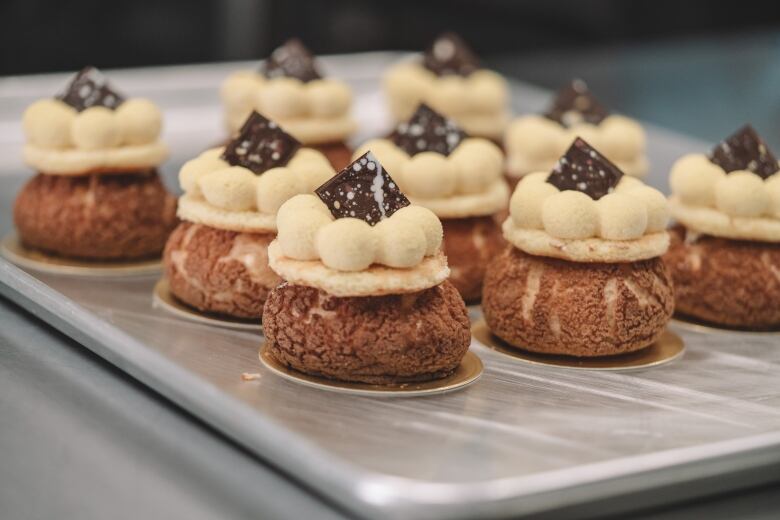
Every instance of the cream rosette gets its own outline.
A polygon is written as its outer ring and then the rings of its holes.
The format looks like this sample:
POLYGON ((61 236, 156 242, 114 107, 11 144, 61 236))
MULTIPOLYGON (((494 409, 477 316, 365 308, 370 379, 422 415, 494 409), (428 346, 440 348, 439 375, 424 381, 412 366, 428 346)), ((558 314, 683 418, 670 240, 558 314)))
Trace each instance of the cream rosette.
POLYGON ((672 192, 670 205, 673 217, 688 228, 697 232, 727 238, 776 242, 780 242, 780 174, 774 174, 765 179, 747 170, 727 173, 719 166, 713 163, 704 154, 689 154, 677 160, 670 171, 670 184, 672 192))
POLYGON ((317 195, 296 195, 282 205, 277 215, 278 229, 277 239, 269 246, 269 264, 282 278, 291 283, 316 287, 336 296, 362 296, 411 292, 422 290, 442 283, 450 273, 441 250, 443 231, 441 222, 431 211, 419 206, 411 205, 400 209, 373 227, 363 220, 354 218, 335 218, 317 195))
POLYGON ((388 139, 374 139, 360 146, 353 156, 353 161, 370 150, 388 170, 393 172, 393 178, 412 203, 429 209, 440 218, 461 218, 494 214, 507 206, 510 191, 503 179, 503 154, 495 144, 485 139, 477 138, 467 138, 448 156, 435 152, 424 152, 411 156, 388 139))
POLYGON ((178 215, 181 219, 221 229, 243 232, 275 232, 277 228, 276 213, 285 201, 298 194, 309 193, 333 176, 334 170, 323 154, 315 150, 304 148, 299 149, 285 166, 270 169, 259 175, 244 167, 231 165, 221 158, 224 147, 210 149, 184 164, 179 173, 180 184, 185 193, 179 200, 178 215))
POLYGON ((392 116, 398 122, 407 120, 421 103, 425 103, 438 112, 451 118, 470 135, 484 137, 495 140, 501 139, 508 120, 508 87, 505 79, 493 71, 481 69, 466 76, 452 75, 438 76, 416 62, 406 62, 393 66, 384 76, 384 87, 387 95, 392 116))
POLYGON ((589 142, 625 173, 633 177, 642 177, 647 173, 648 163, 645 154, 645 133, 641 125, 632 119, 619 115, 610 115, 597 125, 583 122, 569 127, 563 126, 557 122, 540 115, 526 115, 516 119, 509 124, 505 138, 505 146, 507 153, 507 172, 511 177, 518 178, 531 172, 551 170, 575 138, 579 136, 589 142))
POLYGON ((49 174, 75 175, 106 170, 110 171, 139 170, 157 166, 167 158, 168 149, 159 139, 162 123, 161 112, 155 104, 144 98, 132 98, 125 101, 114 110, 101 106, 90 107, 80 112, 61 100, 50 98, 37 101, 28 107, 23 116, 23 128, 26 140, 23 152, 26 163, 41 172, 49 174))
POLYGON ((579 262, 629 262, 660 256, 668 249, 669 239, 666 229, 670 217, 666 199, 660 192, 631 177, 623 176, 612 192, 596 200, 581 192, 570 190, 561 191, 547 180, 549 173, 537 172, 524 177, 518 184, 510 200, 510 216, 503 224, 504 237, 511 243, 529 254, 553 257, 579 262))
POLYGON ((332 79, 319 79, 307 82, 291 77, 281 77, 267 78, 259 73, 251 71, 240 71, 229 76, 223 83, 221 89, 221 96, 226 112, 226 124, 231 135, 235 134, 241 127, 247 116, 254 110, 279 123, 288 132, 304 144, 311 145, 343 141, 355 131, 356 125, 350 114, 352 99, 351 89, 343 82, 332 79))

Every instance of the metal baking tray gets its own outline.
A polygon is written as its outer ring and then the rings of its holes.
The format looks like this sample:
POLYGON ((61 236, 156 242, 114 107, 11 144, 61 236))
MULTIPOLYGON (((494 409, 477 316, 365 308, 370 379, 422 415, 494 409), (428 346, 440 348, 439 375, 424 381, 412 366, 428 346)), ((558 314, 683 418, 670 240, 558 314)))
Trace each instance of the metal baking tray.
MULTIPOLYGON (((688 344, 685 356, 670 365, 631 373, 576 371, 527 365, 473 342, 472 347, 486 365, 481 380, 459 392, 427 397, 382 399, 325 392, 292 383, 266 371, 258 361, 259 333, 225 329, 186 321, 153 307, 152 291, 156 276, 92 280, 23 271, 0 259, 0 292, 177 404, 228 435, 282 471, 359 516, 373 518, 439 518, 502 517, 536 513, 586 512, 597 502, 600 512, 663 503, 780 478, 780 335, 699 331, 676 324, 670 326, 688 344), (256 381, 241 380, 244 372, 260 374, 256 381)), ((168 137, 177 149, 166 171, 170 181, 181 163, 221 137, 216 90, 221 77, 241 64, 127 71, 112 75, 123 90, 153 97, 168 110, 168 137)), ((64 80, 63 75, 0 81, 1 128, 0 233, 10 232, 12 199, 27 174, 16 158, 21 137, 15 129, 22 107, 33 98, 55 92, 64 80)), ((378 90, 380 70, 398 57, 390 53, 327 58, 326 66, 352 83, 357 93, 357 111, 369 133, 377 133, 384 123, 378 90)), ((665 189, 669 164, 683 152, 706 149, 706 144, 649 126, 650 183, 665 189)), ((512 86, 516 112, 538 111, 547 100, 544 92, 516 82, 512 86)))

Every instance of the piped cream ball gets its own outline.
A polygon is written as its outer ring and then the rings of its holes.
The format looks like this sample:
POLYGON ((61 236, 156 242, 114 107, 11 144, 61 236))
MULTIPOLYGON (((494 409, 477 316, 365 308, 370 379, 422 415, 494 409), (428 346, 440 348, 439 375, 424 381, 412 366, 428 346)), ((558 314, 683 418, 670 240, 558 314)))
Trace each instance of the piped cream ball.
POLYGON ((220 147, 203 152, 200 156, 185 163, 179 173, 179 181, 186 194, 197 198, 203 197, 210 204, 226 211, 243 211, 254 210, 269 215, 274 215, 280 208, 284 202, 296 195, 313 191, 333 175, 334 170, 323 154, 315 150, 300 148, 286 165, 270 169, 258 175, 243 166, 230 166, 221 156, 225 148, 220 147))
POLYGON ((231 211, 247 211, 255 208, 256 203, 254 195, 254 189, 255 177, 251 171, 239 166, 234 166, 215 171, 201 177, 197 183, 204 197, 211 205, 231 211))
POLYGON ((645 205, 647 215, 645 232, 649 233, 660 232, 666 229, 670 218, 670 211, 666 197, 659 191, 644 185, 640 185, 625 190, 625 194, 638 200, 645 205))
POLYGON ((179 175, 179 182, 182 189, 189 194, 201 194, 198 184, 198 180, 204 175, 217 170, 228 168, 230 165, 219 157, 222 152, 222 148, 218 148, 202 153, 199 157, 190 160, 185 163, 180 170, 179 175))
POLYGON ((311 111, 314 116, 328 118, 335 117, 347 112, 352 102, 352 95, 350 89, 344 84, 331 81, 321 80, 313 80, 307 85, 309 102, 311 111))
POLYGON ((596 200, 581 191, 567 190, 561 191, 547 180, 550 174, 546 172, 535 172, 524 177, 518 184, 510 200, 510 224, 518 229, 541 230, 555 238, 573 240, 596 238, 608 240, 630 240, 639 238, 645 234, 665 231, 670 213, 667 201, 663 194, 634 178, 622 176, 613 191, 596 200))
POLYGON ((769 196, 770 202, 768 212, 776 218, 780 218, 780 175, 776 174, 765 181, 765 188, 769 196))
POLYGON ((285 255, 291 258, 299 260, 316 260, 320 257, 315 239, 318 231, 333 220, 326 206, 315 195, 301 194, 291 198, 282 205, 277 214, 278 240, 285 255))
POLYGON ((111 148, 119 145, 122 138, 120 128, 112 110, 102 106, 92 106, 79 113, 76 116, 71 129, 73 141, 78 148, 93 150, 111 148))
POLYGON ((301 116, 305 114, 308 107, 307 98, 303 83, 295 78, 280 77, 267 82, 264 86, 257 94, 260 105, 265 113, 272 119, 289 119, 301 116))
POLYGON ((563 191, 547 197, 542 204, 542 219, 545 229, 553 236, 565 239, 585 239, 596 235, 599 228, 599 214, 593 200, 586 194, 576 191, 563 191))
POLYGON ((149 100, 141 98, 133 98, 122 103, 115 111, 115 116, 121 131, 122 142, 131 145, 139 145, 154 142, 159 136, 162 125, 162 115, 158 107, 149 100))
POLYGON ((630 161, 644 152, 645 146, 645 135, 644 131, 639 123, 629 118, 619 115, 611 115, 604 120, 601 124, 601 133, 600 140, 606 154, 615 160, 620 161, 630 161))
POLYGON ((443 230, 440 220, 429 209, 412 205, 402 208, 372 227, 363 220, 352 218, 334 219, 326 205, 315 195, 295 195, 281 206, 277 215, 278 240, 284 256, 298 260, 311 260, 320 259, 325 266, 340 271, 361 271, 376 263, 395 268, 410 268, 416 266, 427 256, 435 255, 440 251, 443 238, 443 230))
POLYGON ((430 210, 421 206, 411 205, 400 209, 393 214, 392 219, 407 220, 420 228, 423 232, 426 245, 425 254, 428 256, 433 255, 440 250, 443 240, 443 227, 438 217, 430 210))
POLYGON ((647 227, 648 217, 646 208, 641 203, 637 205, 637 200, 621 193, 610 193, 597 200, 599 221, 599 237, 610 240, 628 240, 643 235, 647 227))
POLYGON ((552 120, 539 116, 533 115, 519 118, 510 123, 507 133, 506 146, 510 153, 520 153, 533 160, 541 160, 560 155, 563 148, 564 150, 569 140, 567 135, 561 131, 560 126, 552 120))
POLYGON ((289 169, 284 167, 278 167, 266 171, 255 180, 256 196, 256 202, 258 210, 265 213, 276 213, 284 202, 294 196, 305 191, 307 187, 301 177, 291 173, 289 169))
POLYGON ((403 186, 408 188, 408 191, 420 197, 427 198, 445 197, 453 193, 457 185, 457 178, 446 157, 436 152, 423 152, 413 156, 403 164, 401 177, 403 186))
POLYGON ((71 129, 77 113, 73 108, 58 100, 52 99, 41 99, 30 105, 25 111, 23 117, 23 130, 28 141, 33 144, 44 148, 63 149, 72 146, 71 129))
POLYGON ((426 239, 425 232, 413 221, 409 219, 388 218, 379 222, 373 230, 377 236, 377 261, 390 267, 401 268, 410 268, 421 262, 426 253, 426 239))
POLYGON ((719 167, 711 162, 706 156, 699 154, 689 154, 677 160, 672 167, 670 174, 670 185, 674 194, 680 197, 683 203, 698 206, 715 206, 715 185, 725 176, 725 172, 719 167))
MULTIPOLYGON (((536 229, 544 229, 544 224, 542 214, 542 207, 545 201, 559 192, 557 188, 551 184, 544 181, 538 182, 531 182, 524 184, 522 189, 516 189, 510 200, 510 212, 515 225, 523 228, 536 229)), ((521 183, 529 180, 532 176, 528 175, 521 183)), ((546 178, 546 174, 541 174, 546 178)))
POLYGON ((758 217, 765 213, 769 207, 771 199, 764 187, 764 182, 760 176, 748 171, 736 171, 727 175, 715 184, 715 194, 716 204, 719 209, 730 215, 744 217, 758 217))
POLYGON ((378 238, 371 226, 363 220, 352 218, 340 218, 320 228, 316 236, 316 244, 319 255, 325 265, 334 269, 342 271, 359 271, 367 269, 375 260, 378 243, 378 238))
POLYGON ((458 178, 458 190, 462 193, 478 193, 482 191, 500 176, 503 168, 504 157, 500 149, 493 143, 485 139, 467 138, 453 151, 449 158, 455 166, 458 178))

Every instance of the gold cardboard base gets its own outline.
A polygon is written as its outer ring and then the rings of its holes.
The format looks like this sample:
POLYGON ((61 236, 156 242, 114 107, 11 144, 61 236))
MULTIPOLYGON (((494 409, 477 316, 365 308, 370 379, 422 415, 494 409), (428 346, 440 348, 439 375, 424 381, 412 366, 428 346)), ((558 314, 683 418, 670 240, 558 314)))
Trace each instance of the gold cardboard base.
POLYGON ((512 357, 529 364, 549 366, 568 369, 608 371, 625 371, 643 369, 663 365, 681 357, 685 349, 684 343, 680 337, 667 329, 657 342, 646 348, 635 352, 619 355, 588 358, 560 355, 541 354, 520 349, 510 345, 491 333, 483 318, 472 327, 472 334, 476 340, 486 347, 512 357))
POLYGON ((53 255, 24 246, 14 232, 4 237, 0 245, 0 253, 11 262, 21 267, 46 273, 71 276, 103 278, 138 276, 159 273, 162 267, 160 259, 124 261, 91 260, 67 258, 53 255))
POLYGON ((180 301, 171 293, 168 282, 166 278, 162 278, 156 284, 153 291, 154 299, 154 304, 179 317, 192 321, 208 325, 230 328, 236 330, 241 330, 262 331, 262 326, 259 319, 254 320, 235 318, 214 313, 209 313, 203 312, 191 307, 180 301))
POLYGON ((717 333, 730 332, 751 334, 780 335, 780 326, 764 330, 752 330, 748 328, 742 328, 733 326, 721 325, 704 321, 690 316, 675 313, 671 322, 690 331, 699 332, 717 333))
POLYGON ((260 349, 259 357, 264 366, 278 376, 303 385, 323 390, 356 395, 379 397, 406 397, 436 395, 461 389, 475 382, 481 375, 483 371, 483 365, 479 357, 471 351, 467 352, 460 364, 453 374, 442 379, 420 382, 386 385, 380 385, 339 381, 317 376, 309 375, 289 368, 280 363, 266 352, 263 344, 260 349))

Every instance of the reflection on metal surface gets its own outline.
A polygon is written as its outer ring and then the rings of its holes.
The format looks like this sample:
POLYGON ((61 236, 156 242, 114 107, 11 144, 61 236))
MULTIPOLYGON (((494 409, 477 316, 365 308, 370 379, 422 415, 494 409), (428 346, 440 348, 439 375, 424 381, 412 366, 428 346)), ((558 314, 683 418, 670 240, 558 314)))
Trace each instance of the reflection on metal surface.
POLYGON ((483 319, 472 326, 472 334, 479 342, 489 348, 507 355, 529 364, 550 366, 560 368, 582 370, 613 371, 625 371, 643 369, 663 365, 680 358, 686 349, 684 343, 678 335, 668 330, 664 332, 657 342, 650 346, 635 352, 620 355, 589 358, 581 358, 572 356, 541 354, 520 349, 512 346, 491 333, 483 319))
POLYGON ((479 357, 471 351, 467 352, 460 364, 453 374, 444 378, 430 381, 392 385, 380 385, 339 381, 307 374, 288 368, 273 358, 262 346, 259 352, 259 357, 264 366, 277 375, 288 380, 304 385, 328 391, 358 395, 380 397, 409 397, 442 394, 464 388, 478 380, 483 373, 483 365, 479 357))
POLYGON ((202 312, 185 304, 177 299, 170 291, 168 282, 166 278, 161 278, 155 285, 153 293, 154 299, 154 304, 179 317, 192 321, 208 325, 231 328, 239 330, 249 330, 262 331, 262 326, 258 320, 253 320, 234 318, 227 316, 202 312))
POLYGON ((4 237, 0 245, 0 253, 10 261, 21 267, 47 273, 72 276, 99 278, 109 278, 145 275, 156 273, 161 270, 161 262, 159 258, 148 260, 124 261, 91 261, 54 256, 40 251, 28 248, 21 243, 16 234, 12 233, 4 237))
POLYGON ((721 333, 728 332, 750 334, 780 335, 780 326, 764 330, 752 330, 747 328, 743 328, 720 325, 708 322, 692 317, 675 313, 671 322, 681 327, 695 332, 716 333, 721 333))

